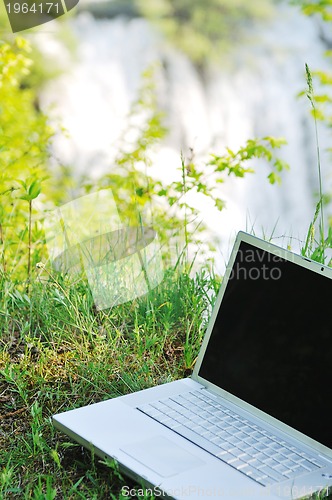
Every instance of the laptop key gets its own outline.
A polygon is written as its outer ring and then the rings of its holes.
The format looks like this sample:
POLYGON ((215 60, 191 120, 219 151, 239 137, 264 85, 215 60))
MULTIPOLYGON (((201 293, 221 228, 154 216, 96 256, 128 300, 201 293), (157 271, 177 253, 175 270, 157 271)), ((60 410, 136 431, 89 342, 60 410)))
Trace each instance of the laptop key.
POLYGON ((170 418, 175 419, 177 416, 178 415, 177 412, 170 410, 172 411, 169 411, 165 414, 170 418))
POLYGON ((272 443, 271 438, 269 438, 265 436, 260 440, 260 443, 264 444, 268 447, 270 447, 272 443))
POLYGON ((223 451, 219 453, 216 456, 226 463, 229 464, 234 460, 236 459, 236 457, 230 453, 226 451, 226 452, 223 451))
MULTIPOLYGON (((228 451, 232 453, 232 450, 234 450, 234 446, 232 444, 225 442, 223 444, 219 445, 221 449, 228 451)), ((236 449, 237 451, 237 448, 236 449)))
POLYGON ((220 419, 219 417, 214 415, 213 413, 212 415, 209 419, 209 422, 211 422, 215 424, 220 423, 220 419))
POLYGON ((259 482, 263 485, 265 486, 265 484, 262 480, 267 479, 267 476, 262 476, 262 473, 254 469, 252 469, 248 471, 245 468, 243 472, 249 477, 250 477, 259 482))
POLYGON ((169 422, 163 425, 167 425, 167 427, 173 430, 175 430, 181 425, 180 423, 175 421, 170 421, 172 422, 169 422))
POLYGON ((241 460, 237 458, 234 458, 234 460, 232 460, 229 462, 228 463, 233 467, 237 469, 238 469, 242 466, 247 465, 247 464, 241 460))
POLYGON ((309 461, 305 459, 300 459, 298 463, 303 467, 307 469, 309 471, 315 470, 317 467, 316 465, 309 461))
POLYGON ((323 466, 323 463, 321 462, 316 458, 315 458, 304 452, 301 452, 301 451, 297 453, 303 458, 316 465, 321 466, 319 467, 323 466))
POLYGON ((264 460, 264 464, 272 468, 274 468, 277 464, 278 466, 278 462, 272 458, 268 457, 270 458, 268 458, 264 460))
POLYGON ((144 414, 145 413, 153 418, 157 418, 158 419, 159 414, 160 416, 160 411, 152 408, 151 408, 144 410, 144 414))
POLYGON ((270 444, 270 448, 271 448, 279 452, 281 452, 281 448, 279 444, 280 443, 278 443, 274 441, 270 444))
POLYGON ((249 466, 248 463, 244 462, 243 461, 243 465, 238 466, 237 469, 237 470, 241 470, 239 471, 244 472, 247 468, 248 470, 249 466))
POLYGON ((265 447, 267 446, 259 442, 258 443, 254 445, 254 449, 258 450, 259 451, 265 451, 267 447, 265 447))
POLYGON ((251 434, 251 438, 252 437, 255 439, 259 440, 261 437, 262 439, 262 437, 261 433, 256 430, 257 431, 255 431, 251 434))
POLYGON ((250 433, 253 431, 254 431, 250 426, 245 424, 244 426, 243 424, 242 430, 241 428, 242 432, 243 432, 248 435, 250 433))
POLYGON ((251 457, 252 457, 252 447, 248 444, 246 442, 242 442, 238 444, 238 448, 242 450, 244 452, 249 452, 251 457))
POLYGON ((235 430, 232 434, 235 436, 241 441, 247 437, 247 435, 241 430, 235 430))
POLYGON ((274 479, 267 476, 266 476, 257 479, 259 480, 256 480, 265 486, 269 486, 275 483, 276 481, 274 479))
POLYGON ((293 452, 293 450, 289 456, 288 454, 288 458, 294 461, 295 462, 296 462, 303 457, 301 457, 301 456, 296 453, 293 452))
POLYGON ((284 464, 279 464, 274 467, 273 466, 274 470, 275 470, 281 474, 283 474, 288 471, 289 471, 289 468, 283 465, 284 464))
POLYGON ((261 465, 263 466, 259 467, 259 471, 271 478, 275 480, 275 481, 279 481, 284 480, 284 476, 276 471, 270 467, 266 465, 261 465))
POLYGON ((220 450, 216 445, 203 438, 205 442, 200 444, 197 440, 197 434, 188 428, 184 426, 181 425, 175 429, 175 433, 176 432, 185 438, 193 442, 210 453, 214 455, 217 455, 220 450))
POLYGON ((169 425, 167 424, 172 424, 174 421, 165 415, 161 415, 159 416, 158 417, 158 421, 167 426, 169 425))
POLYGON ((280 453, 284 455, 284 456, 288 458, 290 456, 293 454, 293 451, 289 449, 284 447, 280 447, 279 450, 280 453))
POLYGON ((211 432, 213 432, 220 437, 219 434, 224 430, 221 427, 214 423, 210 423, 210 422, 208 423, 210 430, 211 428, 211 432))
POLYGON ((228 445, 224 440, 217 436, 215 436, 211 439, 211 443, 212 442, 218 446, 218 447, 222 449, 227 450, 228 446, 228 445))
POLYGON ((313 457, 311 459, 310 457, 310 462, 317 466, 319 469, 319 467, 323 467, 324 465, 324 463, 320 461, 313 457))
POLYGON ((309 471, 305 468, 301 466, 303 465, 300 465, 296 466, 295 470, 302 474, 303 473, 308 473, 309 471))
POLYGON ((233 422, 233 426, 238 429, 242 429, 242 422, 235 420, 233 422))
MULTIPOLYGON (((275 450, 272 450, 271 458, 272 458, 278 463, 280 463, 285 460, 285 456, 279 453, 276 453, 275 450)), ((270 454, 269 455, 270 457, 270 454)))
POLYGON ((250 455, 246 453, 242 453, 237 457, 242 460, 246 463, 248 464, 248 462, 251 458, 251 455, 250 455))
POLYGON ((216 435, 222 439, 228 440, 229 436, 230 436, 230 434, 224 430, 219 428, 219 429, 216 433, 216 435))
POLYGON ((206 421, 200 417, 195 415, 194 416, 190 416, 190 418, 188 420, 190 419, 191 422, 195 424, 204 426, 205 428, 206 422, 206 421))
POLYGON ((264 453, 260 452, 256 451, 258 450, 253 450, 253 457, 257 459, 258 461, 263 462, 268 458, 264 453))
POLYGON ((179 414, 176 418, 176 421, 179 423, 181 423, 185 425, 188 421, 188 418, 184 416, 180 415, 179 414))
POLYGON ((285 475, 290 479, 292 479, 301 475, 309 472, 308 470, 300 466, 294 470, 286 472, 285 475))
POLYGON ((211 440, 214 436, 214 434, 206 430, 200 435, 209 441, 211 441, 211 440))
POLYGON ((250 445, 253 446, 256 444, 258 444, 258 441, 255 439, 251 437, 246 437, 244 441, 250 445))
POLYGON ((230 435, 228 439, 228 442, 235 445, 241 441, 235 436, 231 435, 230 435))
POLYGON ((141 411, 147 411, 152 410, 152 408, 156 409, 160 411, 165 408, 165 404, 161 402, 153 402, 153 403, 145 405, 141 407, 140 406, 141 411))
POLYGON ((229 449, 229 452, 234 455, 234 456, 239 457, 239 456, 242 452, 243 451, 238 448, 233 446, 232 445, 229 449))
POLYGON ((256 459, 254 458, 250 458, 252 459, 248 460, 248 463, 251 467, 256 468, 260 465, 262 465, 262 462, 260 462, 256 459))
POLYGON ((194 432, 200 436, 204 433, 206 429, 203 427, 197 424, 192 425, 192 423, 188 424, 188 422, 184 423, 183 425, 186 427, 190 429, 194 432))
POLYGON ((294 462, 288 459, 286 459, 286 460, 282 462, 285 466, 292 470, 297 464, 294 462))
POLYGON ((222 420, 227 424, 228 424, 232 425, 233 421, 233 418, 231 416, 227 416, 222 420))

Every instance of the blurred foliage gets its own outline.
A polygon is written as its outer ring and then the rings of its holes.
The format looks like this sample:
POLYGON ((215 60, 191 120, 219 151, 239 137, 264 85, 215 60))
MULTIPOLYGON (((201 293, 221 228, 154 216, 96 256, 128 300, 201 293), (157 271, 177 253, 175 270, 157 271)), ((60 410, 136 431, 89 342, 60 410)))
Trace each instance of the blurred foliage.
POLYGON ((120 16, 124 16, 130 19, 136 17, 142 16, 150 21, 178 48, 188 55, 198 67, 203 68, 210 62, 220 63, 223 55, 236 44, 248 42, 248 38, 253 36, 253 29, 249 30, 254 23, 268 19, 274 13, 274 5, 279 0, 257 0, 250 2, 243 0, 107 0, 95 2, 91 0, 79 6, 78 11, 88 11, 96 18, 114 18, 120 16))
MULTIPOLYGON (((308 97, 311 103, 311 111, 314 119, 323 122, 330 130, 332 127, 332 49, 330 49, 325 51, 325 56, 329 60, 331 69, 322 71, 318 69, 313 70, 310 67, 311 88, 300 93, 302 95, 308 97), (315 89, 315 93, 313 90, 313 85, 315 89)), ((296 3, 302 7, 304 13, 310 16, 311 15, 316 14, 320 15, 328 27, 332 22, 332 0, 307 1, 301 0, 297 0, 296 3)), ((329 149, 332 153, 332 148, 329 149)))
MULTIPOLYGON (((308 97, 312 106, 312 114, 316 120, 324 121, 328 127, 332 127, 332 95, 331 91, 332 85, 332 64, 331 65, 331 71, 324 71, 317 69, 313 70, 310 67, 310 78, 312 78, 311 89, 309 87, 309 91, 304 91, 299 95, 304 95, 308 97), (315 88, 315 93, 313 93, 312 84, 315 88)), ((332 21, 332 0, 292 0, 291 3, 300 7, 305 15, 310 16, 319 16, 324 24, 327 28, 326 33, 330 32, 329 26, 332 21)), ((325 51, 326 58, 332 63, 332 48, 325 51)), ((332 41, 327 41, 328 45, 332 41)))
MULTIPOLYGON (((317 123, 319 121, 331 130, 332 126, 332 71, 312 70, 305 63, 305 69, 307 84, 307 89, 299 94, 307 97, 310 102, 315 128, 315 135, 317 154, 318 186, 319 184, 318 201, 313 219, 310 224, 308 230, 305 244, 302 249, 302 253, 319 262, 330 265, 332 264, 332 258, 327 261, 326 248, 332 248, 332 217, 331 215, 326 218, 324 213, 327 209, 331 210, 331 195, 323 193, 323 184, 321 168, 319 136, 317 123)), ((291 3, 298 5, 306 15, 320 17, 322 32, 330 32, 329 26, 332 21, 332 0, 295 0, 291 3)), ((332 62, 332 50, 326 50, 325 55, 330 62, 332 62)), ((331 146, 328 151, 332 152, 331 146)))
POLYGON ((244 164, 254 159, 264 159, 272 166, 272 170, 267 177, 271 184, 281 184, 281 171, 289 169, 289 165, 282 159, 275 157, 273 150, 279 148, 286 143, 285 139, 268 136, 261 139, 251 139, 247 140, 246 145, 239 148, 239 150, 235 152, 228 148, 226 154, 222 156, 213 155, 213 159, 211 160, 210 164, 215 166, 215 172, 222 172, 226 171, 228 175, 233 174, 238 177, 243 177, 247 173, 252 173, 255 171, 250 167, 244 168, 244 164))
MULTIPOLYGON (((314 96, 315 106, 312 110, 312 113, 315 119, 319 120, 326 124, 329 128, 332 127, 332 68, 330 71, 312 70, 311 73, 315 86, 316 91, 314 96)), ((326 51, 326 57, 330 59, 332 64, 332 50, 329 51, 326 51)), ((305 91, 300 94, 303 95, 308 95, 305 91)), ((332 151, 332 148, 329 149, 332 151)))
MULTIPOLYGON (((192 153, 188 158, 179 158, 179 178, 168 184, 154 178, 150 172, 154 149, 166 133, 158 106, 154 81, 154 68, 150 68, 143 76, 143 85, 128 119, 128 129, 119 148, 119 153, 111 170, 98 181, 85 180, 84 187, 75 192, 77 196, 106 187, 111 188, 124 225, 131 226, 151 225, 158 230, 165 256, 173 254, 176 245, 178 254, 191 243, 200 244, 200 233, 205 229, 199 218, 199 213, 193 201, 192 193, 202 195, 210 199, 220 211, 225 205, 215 187, 229 175, 242 176, 246 173, 253 172, 254 165, 244 166, 250 160, 264 157, 272 166, 272 172, 269 176, 269 181, 274 183, 278 170, 284 167, 282 162, 275 158, 273 150, 280 147, 283 142, 276 139, 252 140, 237 152, 229 150, 223 155, 214 157, 210 162, 198 165, 192 153)), ((64 198, 68 173, 63 170, 58 180, 59 173, 52 164, 52 177, 49 172, 50 158, 50 145, 54 131, 49 127, 47 115, 41 113, 36 103, 37 95, 35 90, 26 86, 25 82, 32 66, 30 44, 18 36, 12 44, 3 42, 0 48, 0 104, 1 122, 0 155, 0 273, 30 282, 32 272, 38 262, 45 260, 46 254, 44 236, 41 224, 45 209, 51 209, 64 198)))
MULTIPOLYGON (((14 264, 18 269, 26 266, 28 255, 28 206, 27 201, 24 197, 22 182, 28 181, 31 186, 36 180, 45 181, 49 153, 48 149, 53 133, 47 122, 47 117, 39 111, 36 102, 37 96, 35 90, 23 84, 29 74, 32 63, 30 56, 31 50, 29 43, 21 37, 16 37, 12 43, 1 42, 0 47, 0 116, 1 120, 0 135, 0 272, 13 271, 14 264)), ((40 240, 40 229, 36 220, 33 228, 36 242, 40 240)), ((45 186, 45 191, 51 191, 50 186, 45 186)), ((34 258, 39 258, 37 251, 34 258)))
MULTIPOLYGON (((30 66, 29 71, 21 78, 20 85, 25 87, 34 88, 37 102, 38 98, 38 93, 43 87, 48 82, 52 79, 57 77, 61 74, 60 64, 55 57, 45 56, 44 52, 40 49, 39 45, 40 38, 33 36, 38 33, 39 27, 34 28, 24 31, 22 35, 13 35, 6 11, 4 5, 0 1, 0 39, 5 42, 11 45, 13 44, 16 36, 26 39, 29 44, 29 59, 34 62, 30 66)), ((66 19, 74 14, 70 12, 66 16, 62 17, 56 21, 57 33, 57 38, 62 41, 65 47, 73 53, 76 47, 74 40, 76 39, 66 23, 66 19)), ((47 37, 41 39, 47 43, 47 37)))
POLYGON ((332 21, 332 0, 291 0, 292 4, 300 6, 304 14, 309 16, 314 15, 319 15, 325 21, 332 21))
POLYGON ((45 55, 44 55, 34 43, 29 43, 29 59, 34 62, 30 67, 29 71, 22 79, 21 83, 21 87, 25 87, 33 89, 35 93, 35 100, 37 106, 38 104, 38 94, 49 81, 61 75, 60 65, 53 60, 46 59, 45 55))
MULTIPOLYGON (((166 130, 163 125, 163 115, 159 112, 154 81, 154 67, 143 74, 143 84, 138 99, 133 105, 128 121, 131 125, 125 134, 132 139, 127 143, 123 138, 123 144, 119 146, 119 153, 112 170, 101 178, 99 186, 103 188, 111 188, 124 225, 132 226, 151 225, 157 230, 162 244, 164 257, 181 253, 190 243, 198 248, 203 244, 206 225, 203 224, 194 200, 200 196, 211 201, 218 210, 222 210, 225 205, 216 186, 225 181, 228 176, 244 177, 245 174, 254 173, 257 161, 263 159, 270 170, 266 177, 271 184, 280 183, 280 172, 289 166, 276 155, 276 151, 286 142, 282 139, 270 137, 248 140, 246 144, 237 151, 227 148, 223 154, 211 156, 210 160, 198 162, 195 158, 194 151, 190 150, 188 156, 179 156, 178 175, 175 175, 176 180, 168 184, 153 177, 149 169, 152 165, 153 152, 155 147, 166 134, 166 130)), ((95 184, 86 179, 85 186, 87 193, 95 189, 95 184)), ((214 242, 209 241, 209 249, 214 250, 214 242)))
POLYGON ((273 5, 272 0, 255 0, 255 3, 243 0, 133 0, 143 15, 152 21, 178 47, 190 56, 192 60, 201 67, 207 62, 213 60, 220 62, 221 55, 234 44, 243 41, 246 28, 255 21, 265 19, 273 12, 273 5))
MULTIPOLYGON (((178 178, 169 184, 154 178, 151 172, 154 150, 167 132, 163 124, 163 116, 159 109, 154 80, 154 67, 144 72, 142 88, 128 118, 128 127, 119 148, 117 157, 109 172, 96 181, 86 180, 75 191, 76 196, 107 187, 111 188, 124 225, 131 226, 152 225, 158 231, 165 256, 178 254, 191 243, 201 244, 201 234, 205 229, 193 200, 197 194, 209 199, 221 211, 225 205, 216 186, 230 175, 241 177, 254 171, 256 159, 264 158, 272 167, 267 179, 272 183, 279 181, 279 172, 286 166, 275 155, 275 150, 284 142, 275 138, 252 139, 237 151, 226 150, 222 155, 214 155, 210 161, 197 162, 192 150, 187 158, 179 156, 178 178)), ((17 37, 11 42, 2 42, 0 46, 0 111, 1 117, 0 140, 0 277, 9 276, 29 285, 36 264, 47 257, 43 231, 41 223, 45 213, 64 201, 70 177, 68 170, 62 169, 51 159, 50 147, 54 133, 48 122, 48 117, 38 109, 38 91, 28 83, 33 67, 31 45, 23 38, 17 37)))

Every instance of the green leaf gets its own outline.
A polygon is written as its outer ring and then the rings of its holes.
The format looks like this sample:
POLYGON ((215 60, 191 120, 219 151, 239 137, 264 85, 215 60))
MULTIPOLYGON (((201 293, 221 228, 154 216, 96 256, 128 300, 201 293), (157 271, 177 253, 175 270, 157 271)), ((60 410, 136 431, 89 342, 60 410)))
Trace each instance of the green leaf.
POLYGON ((268 176, 269 181, 271 184, 275 184, 276 183, 280 185, 281 183, 281 179, 279 175, 275 172, 271 172, 268 176))
POLYGON ((281 172, 283 170, 289 170, 289 164, 283 160, 279 158, 277 158, 274 163, 274 166, 277 171, 277 172, 281 172))
POLYGON ((38 197, 41 191, 41 185, 39 181, 37 180, 36 180, 29 186, 28 193, 30 197, 30 200, 32 200, 38 197))
POLYGON ((225 202, 219 198, 215 200, 215 204, 216 208, 220 211, 225 208, 225 202))

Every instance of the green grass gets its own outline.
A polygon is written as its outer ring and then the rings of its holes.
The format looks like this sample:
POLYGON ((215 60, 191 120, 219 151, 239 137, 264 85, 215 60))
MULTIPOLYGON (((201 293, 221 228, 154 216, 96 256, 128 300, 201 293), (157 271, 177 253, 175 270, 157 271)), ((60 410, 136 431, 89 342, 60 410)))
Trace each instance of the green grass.
MULTIPOLYGON (((164 281, 146 296, 106 311, 96 311, 87 283, 82 279, 74 284, 59 275, 53 275, 40 268, 27 289, 26 284, 15 284, 3 275, 0 281, 0 325, 2 334, 0 344, 0 499, 84 499, 127 498, 120 492, 123 486, 136 487, 131 481, 121 475, 115 463, 103 461, 55 429, 51 423, 51 416, 56 413, 107 399, 186 376, 191 373, 204 333, 208 315, 220 285, 220 280, 204 271, 192 278, 184 267, 166 271, 164 281)), ((315 495, 315 500, 324 496, 315 495)))
POLYGON ((203 335, 206 320, 201 321, 205 311, 210 308, 219 285, 218 279, 210 277, 204 272, 192 279, 185 271, 168 270, 162 283, 147 296, 106 311, 97 311, 84 280, 72 285, 61 277, 50 276, 42 282, 37 279, 32 280, 28 297, 23 286, 15 285, 8 279, 2 278, 0 292, 1 296, 0 321, 2 334, 0 344, 0 462, 5 468, 0 469, 0 498, 29 498, 38 499, 67 498, 120 498, 121 485, 132 484, 121 477, 114 464, 104 463, 54 429, 49 421, 52 414, 106 399, 189 375, 195 361, 203 335))

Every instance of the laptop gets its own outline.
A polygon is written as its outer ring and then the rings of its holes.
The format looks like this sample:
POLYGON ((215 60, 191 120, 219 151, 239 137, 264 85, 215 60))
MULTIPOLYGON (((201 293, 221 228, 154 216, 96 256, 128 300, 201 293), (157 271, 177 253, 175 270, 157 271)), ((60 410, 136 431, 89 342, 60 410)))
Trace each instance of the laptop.
MULTIPOLYGON (((209 497, 254 500, 261 498, 298 499, 319 491, 332 491, 332 325, 331 316, 332 269, 240 231, 237 236, 193 373, 187 378, 55 415, 53 421, 56 427, 103 459, 115 459, 123 472, 139 484, 143 484, 157 496, 179 499, 209 497)), ((123 495, 132 497, 132 490, 124 486, 123 495)))

